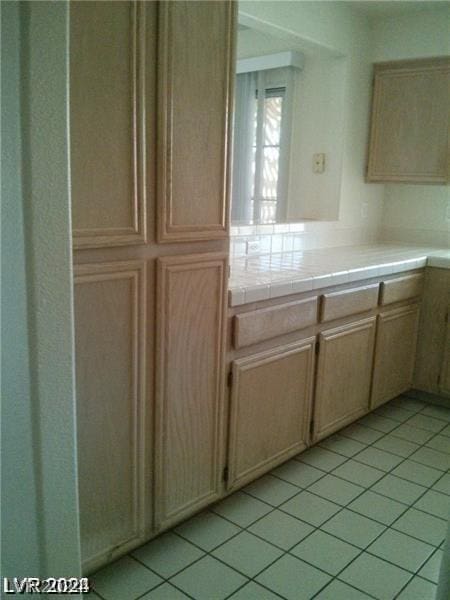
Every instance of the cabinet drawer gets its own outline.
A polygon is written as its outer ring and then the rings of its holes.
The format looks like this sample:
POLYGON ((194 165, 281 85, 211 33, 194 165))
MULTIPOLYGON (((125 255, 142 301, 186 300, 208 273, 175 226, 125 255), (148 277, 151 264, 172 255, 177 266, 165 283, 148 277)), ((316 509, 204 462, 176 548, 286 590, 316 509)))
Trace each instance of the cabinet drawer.
POLYGON ((233 331, 233 344, 236 349, 251 345, 256 343, 310 326, 317 322, 317 298, 296 301, 250 312, 234 316, 233 331))
POLYGON ((376 307, 378 303, 379 283, 366 286, 335 292, 324 294, 321 297, 321 305, 320 318, 321 322, 325 322, 366 311, 376 307))
POLYGON ((385 305, 416 297, 421 295, 423 287, 423 282, 424 278, 423 274, 415 274, 407 276, 389 280, 381 283, 380 305, 385 305))

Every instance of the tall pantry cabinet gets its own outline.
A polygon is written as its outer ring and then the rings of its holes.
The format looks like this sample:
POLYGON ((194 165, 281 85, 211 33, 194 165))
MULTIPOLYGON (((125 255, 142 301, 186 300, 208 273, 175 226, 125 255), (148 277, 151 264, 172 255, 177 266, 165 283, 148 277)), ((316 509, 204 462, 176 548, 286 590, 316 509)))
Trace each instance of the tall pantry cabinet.
POLYGON ((228 198, 230 171, 230 125, 234 55, 235 4, 230 1, 191 1, 168 2, 70 2, 70 117, 74 262, 76 369, 80 513, 84 570, 89 572, 213 501, 221 494, 224 459, 224 356, 226 296, 228 268, 228 198))

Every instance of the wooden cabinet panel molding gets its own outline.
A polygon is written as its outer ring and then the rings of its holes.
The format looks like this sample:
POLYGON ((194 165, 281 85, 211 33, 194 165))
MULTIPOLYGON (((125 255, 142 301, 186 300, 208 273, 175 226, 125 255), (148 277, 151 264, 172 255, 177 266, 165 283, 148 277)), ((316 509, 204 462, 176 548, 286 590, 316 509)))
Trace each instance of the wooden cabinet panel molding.
POLYGON ((308 439, 314 360, 314 346, 315 338, 309 337, 297 343, 281 346, 268 351, 237 360, 233 362, 233 385, 231 399, 229 453, 229 489, 239 487, 305 449, 308 439))
POLYGON ((158 259, 157 310, 156 428, 155 471, 156 519, 158 528, 167 527, 218 498, 222 490, 224 397, 224 358, 227 267, 227 255, 211 253, 207 255, 177 256, 158 259))
POLYGON ((415 303, 398 309, 388 310, 379 314, 375 351, 373 378, 371 397, 371 410, 411 388, 412 383, 416 349, 419 314, 419 305, 415 303))
POLYGON ((376 322, 376 317, 370 317, 359 321, 324 331, 319 336, 319 353, 316 377, 316 386, 314 404, 314 422, 313 441, 315 442, 327 436, 369 411, 370 390, 376 322))
POLYGON ((421 273, 396 278, 381 282, 380 293, 380 303, 382 306, 420 296, 422 294, 424 282, 424 275, 421 273))
POLYGON ((147 45, 150 41, 146 28, 146 11, 155 9, 150 2, 89 2, 75 1, 70 3, 70 42, 71 46, 70 85, 70 106, 73 236, 75 248, 90 248, 144 243, 146 239, 145 121, 145 83, 146 63, 147 45))
POLYGON ((85 571, 91 571, 108 559, 113 559, 115 549, 121 548, 119 554, 138 543, 151 521, 149 490, 152 486, 145 478, 147 443, 146 387, 145 382, 146 273, 145 263, 141 261, 122 261, 114 263, 88 264, 75 267, 75 319, 79 489, 82 553, 85 571))
POLYGON ((316 297, 311 299, 296 301, 241 314, 234 317, 234 347, 239 348, 247 346, 294 331, 305 328, 317 322, 317 310, 318 302, 316 297))
POLYGON ((373 182, 381 181, 444 184, 450 181, 450 142, 449 138, 450 116, 449 90, 450 84, 450 57, 432 58, 397 61, 375 64, 374 69, 374 86, 372 106, 372 117, 367 176, 367 180, 373 182))
POLYGON ((449 321, 450 309, 450 270, 438 268, 428 267, 425 272, 425 282, 420 314, 418 339, 414 374, 413 387, 420 390, 435 394, 450 394, 450 383, 449 379, 450 371, 450 325, 449 321))
POLYGON ((379 283, 370 284, 370 285, 323 294, 321 297, 321 322, 325 322, 370 310, 376 307, 378 303, 379 283))
POLYGON ((215 239, 228 237, 229 214, 230 148, 232 96, 234 77, 234 30, 236 3, 228 0, 194 2, 181 0, 176 2, 160 2, 159 8, 158 112, 159 116, 158 145, 158 241, 163 242, 215 239))

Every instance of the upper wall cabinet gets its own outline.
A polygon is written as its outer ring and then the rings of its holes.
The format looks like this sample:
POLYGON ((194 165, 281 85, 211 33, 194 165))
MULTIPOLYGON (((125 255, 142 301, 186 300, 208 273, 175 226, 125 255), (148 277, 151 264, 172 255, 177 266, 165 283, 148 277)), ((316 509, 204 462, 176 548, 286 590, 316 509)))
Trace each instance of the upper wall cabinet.
POLYGON ((230 175, 230 147, 226 142, 229 138, 234 64, 233 47, 235 2, 225 1, 193 2, 179 1, 159 3, 158 124, 158 240, 162 242, 216 239, 228 237, 228 182, 230 175))
POLYGON ((374 68, 374 81, 371 130, 367 175, 367 182, 394 182, 444 184, 449 182, 450 176, 449 127, 450 91, 450 57, 401 61, 376 64, 374 68))
POLYGON ((150 47, 154 34, 149 28, 154 26, 156 19, 156 7, 155 3, 117 2, 71 2, 70 37, 71 53, 70 86, 71 154, 74 244, 76 248, 125 245, 146 242, 146 233, 144 141, 145 137, 144 106, 145 95, 144 78, 152 73, 148 58, 155 60, 156 46, 152 51, 150 47))

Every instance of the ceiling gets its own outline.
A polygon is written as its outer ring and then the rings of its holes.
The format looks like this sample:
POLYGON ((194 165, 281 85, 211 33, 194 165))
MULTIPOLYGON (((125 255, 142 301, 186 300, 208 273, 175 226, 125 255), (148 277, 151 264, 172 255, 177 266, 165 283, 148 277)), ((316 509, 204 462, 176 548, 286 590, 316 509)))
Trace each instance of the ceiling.
POLYGON ((446 7, 450 9, 450 1, 444 0, 355 0, 341 2, 356 12, 358 12, 372 18, 392 17, 427 10, 432 10, 438 7, 446 7))

